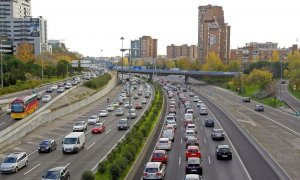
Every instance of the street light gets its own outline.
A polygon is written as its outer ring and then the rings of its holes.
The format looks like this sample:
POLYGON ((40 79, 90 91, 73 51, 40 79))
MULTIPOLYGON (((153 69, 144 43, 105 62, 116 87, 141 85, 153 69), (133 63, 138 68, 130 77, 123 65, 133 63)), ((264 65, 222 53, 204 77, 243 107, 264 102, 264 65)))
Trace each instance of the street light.
POLYGON ((0 39, 1 43, 1 53, 0 51, 1 55, 0 54, 1 58, 1 87, 3 88, 4 87, 3 78, 3 51, 2 53, 3 49, 3 43, 1 42, 5 41, 6 36, 2 36, 0 37, 1 41, 0 39))
MULTIPOLYGON (((121 78, 122 76, 122 83, 123 81, 123 72, 124 74, 123 69, 123 62, 124 64, 123 59, 123 51, 121 51, 122 53, 122 60, 121 58, 122 63, 121 61, 122 67, 122 73, 121 78)), ((123 48, 123 40, 126 38, 122 37, 120 38, 122 42, 122 50, 123 48)))

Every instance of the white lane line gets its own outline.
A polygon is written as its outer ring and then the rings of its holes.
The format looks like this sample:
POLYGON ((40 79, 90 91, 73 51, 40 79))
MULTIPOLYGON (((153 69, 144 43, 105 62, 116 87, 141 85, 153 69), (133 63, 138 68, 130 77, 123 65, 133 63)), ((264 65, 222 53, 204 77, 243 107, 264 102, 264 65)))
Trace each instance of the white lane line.
POLYGON ((211 164, 210 155, 209 157, 208 155, 208 161, 211 166, 211 164))
POLYGON ((67 167, 71 164, 69 162, 65 167, 67 167))
POLYGON ((108 134, 111 130, 110 128, 108 131, 107 130, 105 134, 108 134))
POLYGON ((106 119, 102 122, 103 124, 106 120, 106 119))
POLYGON ((203 130, 203 128, 204 127, 200 126, 201 130, 203 130))
POLYGON ((182 137, 181 139, 181 145, 183 142, 182 137))
POLYGON ((92 129, 90 130, 84 134, 86 134, 86 135, 90 133, 92 129))
POLYGON ((205 138, 204 137, 204 142, 207 143, 205 138))
POLYGON ((38 164, 35 166, 34 167, 23 174, 24 175, 28 174, 30 172, 42 164, 38 164))
POLYGON ((179 161, 178 163, 180 166, 181 162, 181 157, 179 157, 179 161))
MULTIPOLYGON (((6 122, 2 122, 1 124, 0 122, 0 126, 4 125, 6 122)), ((1 115, 0 117, 2 117, 1 115)))
POLYGON ((200 117, 198 117, 198 121, 200 121, 200 117))
POLYGON ((0 117, 1 117, 7 114, 8 113, 3 113, 0 117))
POLYGON ((95 145, 95 142, 94 142, 88 147, 86 148, 89 149, 94 145, 95 145))

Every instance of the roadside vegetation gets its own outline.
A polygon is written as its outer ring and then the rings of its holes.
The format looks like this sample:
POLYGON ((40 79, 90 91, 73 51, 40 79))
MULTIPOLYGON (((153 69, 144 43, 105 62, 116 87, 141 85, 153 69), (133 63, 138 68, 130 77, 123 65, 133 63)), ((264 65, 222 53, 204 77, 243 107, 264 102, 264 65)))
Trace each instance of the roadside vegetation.
MULTIPOLYGON (((155 92, 155 96, 150 107, 141 118, 131 129, 126 135, 124 139, 119 143, 117 145, 108 155, 106 159, 99 164, 95 178, 97 180, 113 180, 124 179, 130 169, 136 158, 139 154, 143 147, 145 142, 152 131, 156 123, 159 118, 159 115, 162 110, 163 100, 163 93, 160 87, 158 87, 155 92)), ((89 174, 86 171, 85 174, 89 174)))
POLYGON ((109 82, 112 77, 109 73, 107 73, 98 77, 85 82, 84 83, 83 85, 89 88, 97 90, 103 87, 109 82))
POLYGON ((294 90, 293 91, 293 87, 289 86, 288 85, 288 89, 290 93, 294 95, 294 97, 296 97, 299 101, 300 99, 300 91, 294 90))

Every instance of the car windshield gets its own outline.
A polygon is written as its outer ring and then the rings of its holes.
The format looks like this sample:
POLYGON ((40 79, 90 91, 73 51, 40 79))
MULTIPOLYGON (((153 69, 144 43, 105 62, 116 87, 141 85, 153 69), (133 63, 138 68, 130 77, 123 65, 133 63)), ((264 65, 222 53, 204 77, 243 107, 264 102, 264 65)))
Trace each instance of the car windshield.
POLYGON ((13 103, 11 106, 12 112, 23 112, 24 110, 23 104, 21 103, 13 103))
POLYGON ((84 123, 80 122, 78 122, 74 124, 76 125, 74 126, 80 126, 84 123))
POLYGON ((120 124, 127 124, 127 121, 126 120, 122 121, 124 120, 117 122, 120 124))
POLYGON ((52 142, 48 141, 43 141, 39 144, 42 145, 48 145, 52 142))
POLYGON ((97 116, 91 116, 90 119, 97 119, 97 116))
POLYGON ((146 167, 145 172, 150 173, 154 173, 158 172, 158 168, 147 168, 146 167))
POLYGON ((47 171, 45 175, 42 177, 45 179, 58 179, 59 177, 59 172, 57 171, 47 171))
POLYGON ((192 119, 193 117, 193 115, 191 114, 185 114, 185 119, 192 119))
POLYGON ((168 143, 168 140, 160 140, 159 143, 168 143))
POLYGON ((77 142, 77 138, 65 138, 63 144, 76 144, 77 142))
POLYGON ((198 152, 198 149, 188 149, 188 150, 190 153, 194 153, 198 152))
POLYGON ((173 120, 174 118, 175 117, 169 116, 167 116, 167 120, 173 120))
POLYGON ((15 157, 8 157, 4 159, 3 163, 15 163, 17 160, 17 158, 15 157))
POLYGON ((102 126, 102 124, 96 124, 93 126, 98 128, 102 126))
POLYGON ((223 133, 223 130, 214 130, 214 133, 223 133))
POLYGON ((229 148, 220 148, 219 151, 222 152, 230 152, 229 148))
POLYGON ((153 153, 153 157, 159 157, 157 158, 164 157, 164 154, 162 153, 153 153))

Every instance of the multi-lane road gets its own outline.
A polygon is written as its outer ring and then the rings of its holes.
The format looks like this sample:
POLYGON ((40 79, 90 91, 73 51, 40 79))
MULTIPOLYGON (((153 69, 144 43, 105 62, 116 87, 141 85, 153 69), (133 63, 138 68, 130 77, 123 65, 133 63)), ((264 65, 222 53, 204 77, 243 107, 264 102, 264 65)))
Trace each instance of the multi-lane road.
MULTIPOLYGON (((98 114, 102 109, 106 109, 107 105, 107 98, 113 100, 119 95, 123 87, 118 86, 106 96, 83 108, 78 111, 60 118, 46 125, 39 128, 21 140, 20 144, 16 143, 13 147, 5 149, 5 151, 1 152, 0 161, 3 161, 4 156, 16 151, 24 151, 28 153, 29 157, 29 165, 18 172, 14 174, 4 174, 0 175, 0 179, 13 179, 11 180, 20 179, 40 179, 45 171, 51 168, 59 166, 67 166, 71 174, 71 179, 81 179, 81 174, 86 170, 97 170, 98 163, 105 158, 108 153, 125 135, 128 130, 122 131, 117 131, 117 121, 123 117, 121 116, 115 116, 115 114, 110 112, 108 116, 99 120, 104 123, 106 127, 106 131, 101 134, 91 134, 90 130, 93 126, 89 126, 85 134, 86 138, 85 149, 75 154, 63 154, 61 150, 61 142, 64 136, 72 131, 75 121, 82 120, 87 120, 91 115, 98 114), (47 154, 39 154, 37 151, 37 147, 41 140, 51 138, 56 139, 58 146, 56 150, 47 154)), ((137 111, 137 118, 130 120, 130 126, 132 126, 139 118, 147 108, 152 97, 147 99, 147 104, 143 105, 143 109, 137 111)), ((127 114, 127 109, 122 106, 125 112, 124 118, 127 114)))

